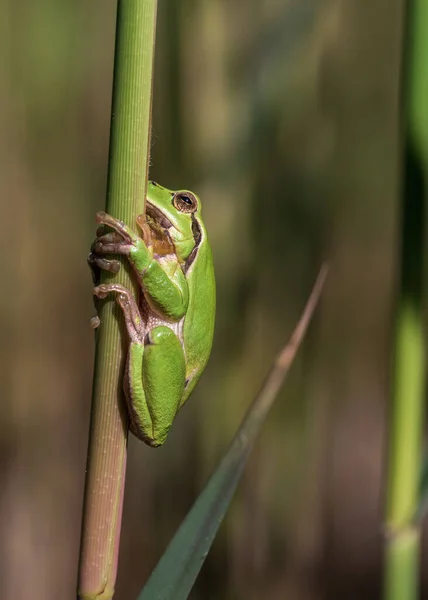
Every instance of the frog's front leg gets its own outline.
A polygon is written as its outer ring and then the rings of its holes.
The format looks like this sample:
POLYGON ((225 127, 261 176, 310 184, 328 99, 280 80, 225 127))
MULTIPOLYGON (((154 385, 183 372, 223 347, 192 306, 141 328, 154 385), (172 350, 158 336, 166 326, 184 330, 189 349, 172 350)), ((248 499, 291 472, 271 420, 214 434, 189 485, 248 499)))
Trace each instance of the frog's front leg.
POLYGON ((144 328, 136 302, 129 291, 119 284, 99 285, 93 292, 102 299, 109 293, 117 293, 116 299, 123 311, 126 326, 130 339, 124 383, 124 389, 128 407, 131 432, 149 445, 155 447, 163 444, 179 408, 185 387, 185 357, 180 341, 172 330, 166 326, 158 326, 146 332, 144 328))
POLYGON ((95 285, 99 285, 100 281, 101 270, 105 270, 116 274, 120 269, 120 263, 116 260, 107 259, 96 253, 95 248, 96 244, 103 243, 120 243, 123 241, 117 233, 111 233, 103 235, 101 227, 97 232, 97 237, 93 243, 87 259, 88 264, 91 270, 93 281, 95 285))
POLYGON ((109 271, 117 266, 104 258, 104 254, 119 254, 126 255, 137 277, 149 306, 159 315, 171 321, 178 321, 186 314, 189 298, 188 285, 184 273, 174 256, 171 260, 165 259, 162 265, 154 256, 148 236, 148 241, 138 236, 121 221, 103 212, 99 212, 96 217, 98 223, 111 227, 116 231, 99 237, 92 246, 91 261, 103 269, 106 260, 109 271))

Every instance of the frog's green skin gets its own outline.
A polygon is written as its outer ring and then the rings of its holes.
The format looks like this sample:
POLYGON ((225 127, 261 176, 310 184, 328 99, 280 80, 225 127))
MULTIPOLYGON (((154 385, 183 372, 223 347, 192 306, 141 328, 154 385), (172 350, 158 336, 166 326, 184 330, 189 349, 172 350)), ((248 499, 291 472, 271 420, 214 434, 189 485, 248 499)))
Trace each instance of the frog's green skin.
POLYGON ((97 221, 116 230, 98 237, 93 244, 90 262, 108 270, 118 271, 118 262, 104 258, 105 254, 126 254, 142 291, 138 304, 129 290, 117 284, 99 285, 94 290, 94 294, 101 298, 112 292, 117 294, 116 299, 123 311, 130 342, 124 386, 130 420, 130 428, 135 435, 151 446, 163 444, 177 412, 192 392, 208 361, 213 338, 215 311, 215 283, 212 256, 201 214, 200 199, 190 191, 173 192, 153 182, 149 182, 146 207, 147 223, 141 215, 137 219, 142 231, 141 238, 121 222, 104 213, 97 213, 97 221))

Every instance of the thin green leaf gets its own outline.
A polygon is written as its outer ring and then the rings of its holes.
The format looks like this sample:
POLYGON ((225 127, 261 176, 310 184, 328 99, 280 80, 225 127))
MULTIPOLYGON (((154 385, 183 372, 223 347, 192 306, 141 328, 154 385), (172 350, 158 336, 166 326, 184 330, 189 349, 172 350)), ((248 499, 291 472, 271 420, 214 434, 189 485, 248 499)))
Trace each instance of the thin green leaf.
POLYGON ((295 329, 289 342, 278 356, 260 392, 248 411, 240 427, 224 457, 180 527, 139 596, 137 600, 183 600, 187 598, 211 546, 216 533, 228 507, 244 467, 247 458, 266 415, 277 395, 303 338, 319 298, 327 272, 327 266, 323 265, 301 318, 295 329))

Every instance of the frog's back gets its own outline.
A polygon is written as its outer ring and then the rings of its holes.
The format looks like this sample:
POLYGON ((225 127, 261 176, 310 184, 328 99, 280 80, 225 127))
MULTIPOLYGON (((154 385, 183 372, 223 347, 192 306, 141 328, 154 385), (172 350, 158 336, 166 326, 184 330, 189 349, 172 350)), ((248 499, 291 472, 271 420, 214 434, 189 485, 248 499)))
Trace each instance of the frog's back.
POLYGON ((205 227, 200 222, 201 240, 196 258, 189 268, 187 276, 192 275, 192 287, 193 291, 190 295, 188 308, 184 323, 183 336, 186 356, 187 370, 186 376, 188 381, 183 403, 193 390, 209 359, 213 340, 216 302, 215 280, 211 249, 207 239, 205 227))

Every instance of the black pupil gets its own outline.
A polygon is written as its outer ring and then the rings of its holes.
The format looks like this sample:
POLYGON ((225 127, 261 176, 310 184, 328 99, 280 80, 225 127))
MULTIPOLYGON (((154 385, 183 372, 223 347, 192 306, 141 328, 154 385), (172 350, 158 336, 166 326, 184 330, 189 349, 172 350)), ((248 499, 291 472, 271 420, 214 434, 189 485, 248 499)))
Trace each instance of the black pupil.
POLYGON ((192 203, 191 199, 187 196, 183 195, 182 197, 181 195, 181 200, 187 204, 190 205, 192 205, 192 203))

